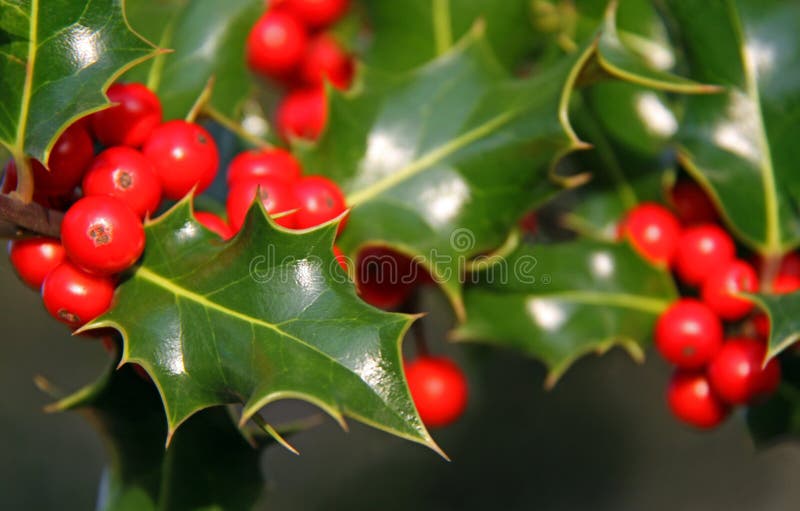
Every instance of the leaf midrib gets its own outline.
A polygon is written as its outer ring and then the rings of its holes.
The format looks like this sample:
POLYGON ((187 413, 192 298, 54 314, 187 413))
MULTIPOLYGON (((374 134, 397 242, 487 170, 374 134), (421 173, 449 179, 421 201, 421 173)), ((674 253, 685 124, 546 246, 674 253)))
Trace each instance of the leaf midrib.
POLYGON ((36 56, 38 48, 38 20, 39 0, 32 0, 29 21, 29 32, 28 59, 26 65, 26 73, 23 85, 22 102, 17 130, 17 134, 15 144, 15 158, 24 154, 24 143, 29 111, 28 107, 32 93, 33 77, 36 61, 36 56))
POLYGON ((562 291, 564 292, 544 293, 538 294, 525 292, 519 293, 529 300, 533 299, 554 300, 566 301, 578 304, 604 306, 608 306, 631 309, 657 314, 661 313, 669 307, 672 302, 668 300, 653 298, 648 296, 625 293, 607 293, 588 291, 562 291))

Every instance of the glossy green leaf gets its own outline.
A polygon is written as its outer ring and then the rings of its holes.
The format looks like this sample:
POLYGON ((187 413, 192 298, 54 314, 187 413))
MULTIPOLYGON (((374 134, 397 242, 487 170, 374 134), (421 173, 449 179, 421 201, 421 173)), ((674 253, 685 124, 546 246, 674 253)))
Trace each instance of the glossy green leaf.
POLYGON ((730 225, 746 243, 761 253, 776 256, 800 244, 800 219, 797 214, 797 205, 800 198, 800 175, 795 171, 800 151, 792 130, 800 101, 800 73, 794 72, 800 51, 800 3, 783 1, 717 0, 706 2, 684 2, 679 0, 668 2, 679 25, 692 76, 698 80, 716 83, 725 86, 724 94, 688 97, 685 118, 681 124, 678 136, 681 157, 685 166, 712 194, 730 225))
POLYGON ((770 323, 770 335, 769 339, 767 357, 772 358, 777 356, 800 338, 800 292, 787 294, 775 295, 760 294, 753 297, 757 305, 766 313, 770 323))
POLYGON ((216 0, 171 0, 155 2, 151 0, 128 0, 128 14, 133 26, 151 40, 158 42, 159 46, 173 50, 154 59, 150 65, 137 67, 125 79, 144 82, 159 95, 163 105, 165 118, 184 118, 200 95, 210 78, 215 77, 209 105, 226 117, 237 118, 243 102, 253 87, 251 75, 245 64, 245 42, 249 31, 265 8, 264 0, 227 0, 223 2, 216 0))
POLYGON ((600 242, 578 241, 568 243, 548 245, 523 245, 507 258, 488 269, 473 275, 476 282, 465 290, 467 321, 456 329, 453 335, 456 340, 479 342, 516 349, 543 362, 550 369, 546 384, 551 387, 577 358, 589 352, 603 352, 615 345, 623 346, 635 359, 642 359, 657 317, 675 299, 676 291, 669 273, 645 263, 627 244, 612 244, 600 242))
POLYGON ((319 142, 301 153, 307 173, 329 175, 344 188, 351 211, 348 224, 337 244, 347 253, 353 256, 361 246, 371 244, 389 245, 420 260, 437 277, 459 315, 463 316, 459 278, 466 260, 502 244, 511 228, 524 213, 562 189, 549 175, 559 157, 580 145, 567 121, 566 104, 577 73, 589 52, 570 58, 529 80, 512 80, 498 67, 479 28, 448 54, 411 73, 397 77, 366 70, 361 88, 351 95, 333 94, 330 100, 329 126, 319 142))
POLYGON ((749 406, 747 410, 747 423, 750 434, 757 446, 768 446, 782 440, 791 438, 796 440, 800 435, 800 391, 797 386, 783 383, 778 392, 765 402, 749 406))
POLYGON ((260 207, 252 207, 242 231, 231 241, 223 242, 192 219, 188 198, 146 226, 147 247, 140 266, 118 287, 113 308, 85 328, 112 327, 121 332, 125 340, 122 360, 142 365, 158 386, 166 410, 170 437, 182 422, 199 410, 220 404, 244 403, 243 423, 270 402, 286 398, 303 399, 320 407, 342 424, 346 415, 388 432, 438 449, 416 414, 404 378, 399 344, 412 319, 406 315, 386 313, 368 306, 357 297, 353 286, 331 252, 337 225, 331 224, 303 233, 284 231, 274 226, 260 207))
POLYGON ((123 14, 123 2, 109 0, 77 1, 1 0, 0 5, 0 109, 0 141, 17 159, 28 155, 45 162, 57 135, 73 120, 107 105, 108 101, 102 91, 125 69, 154 55, 154 47, 130 29, 123 14))

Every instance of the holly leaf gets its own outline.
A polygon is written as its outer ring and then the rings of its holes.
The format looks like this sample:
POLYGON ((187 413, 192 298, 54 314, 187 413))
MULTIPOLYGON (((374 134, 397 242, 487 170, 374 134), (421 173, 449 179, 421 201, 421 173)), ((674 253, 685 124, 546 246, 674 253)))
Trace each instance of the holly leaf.
POLYGON ((354 287, 334 258, 332 248, 337 225, 331 223, 314 230, 298 233, 276 228, 260 206, 251 208, 242 231, 230 242, 222 242, 193 219, 189 197, 146 226, 147 248, 140 265, 118 288, 112 309, 87 325, 84 329, 112 327, 125 338, 122 363, 135 362, 144 367, 159 389, 167 415, 169 439, 181 423, 199 410, 228 403, 243 403, 242 424, 270 402, 286 398, 303 399, 322 408, 343 426, 346 415, 388 432, 438 450, 416 413, 404 378, 400 349, 401 338, 414 318, 404 315, 387 313, 368 306, 356 296, 354 287))
POLYGON ((207 410, 191 418, 176 434, 168 448, 163 445, 167 430, 163 407, 156 388, 136 374, 128 365, 116 371, 111 370, 95 383, 52 405, 51 410, 72 410, 83 414, 102 436, 111 462, 104 472, 96 509, 103 511, 168 511, 201 509, 239 510, 252 509, 262 491, 263 483, 260 465, 260 449, 250 444, 236 427, 231 416, 222 408, 207 410))
POLYGON ((351 211, 348 224, 337 244, 349 255, 354 256, 362 246, 373 244, 388 245, 401 252, 417 258, 439 281, 459 316, 463 317, 460 277, 467 259, 501 245, 512 227, 524 213, 562 189, 561 183, 549 178, 557 160, 564 154, 582 146, 567 122, 566 106, 574 80, 591 49, 560 62, 533 78, 514 81, 497 65, 479 26, 452 51, 408 75, 390 76, 366 69, 361 87, 353 94, 344 95, 330 91, 328 128, 315 146, 297 148, 308 172, 327 174, 345 190, 351 211))
POLYGON ((214 0, 171 0, 156 2, 149 0, 127 0, 128 12, 132 25, 163 48, 171 48, 172 52, 160 55, 147 66, 140 66, 126 76, 128 80, 144 82, 160 96, 166 119, 184 118, 213 76, 214 82, 208 106, 227 117, 238 118, 242 103, 252 90, 252 77, 245 64, 245 42, 250 30, 265 8, 264 0, 233 0, 222 2, 214 0))
POLYGON ((687 170, 710 191, 729 225, 745 243, 764 255, 777 256, 800 244, 800 219, 797 214, 797 205, 800 198, 800 177, 796 171, 800 150, 791 130, 800 100, 800 73, 792 71, 800 51, 800 3, 770 1, 760 3, 730 0, 716 0, 702 3, 670 1, 669 6, 679 24, 692 76, 699 80, 720 84, 725 88, 723 93, 706 96, 692 96, 687 99, 686 114, 678 132, 679 156, 687 170))
POLYGON ((659 314, 665 310, 676 297, 676 290, 668 272, 650 265, 640 258, 628 245, 588 241, 578 241, 569 243, 546 245, 522 245, 512 255, 471 276, 472 285, 465 290, 467 321, 453 332, 453 339, 513 348, 542 361, 550 371, 545 383, 550 388, 577 358, 589 352, 604 352, 616 345, 623 346, 636 361, 644 358, 644 347, 650 342, 652 329, 659 314))
POLYGON ((108 0, 88 1, 50 2, 44 5, 38 0, 11 1, 4 0, 0 17, 0 108, 0 141, 17 160, 29 155, 45 163, 57 136, 74 120, 89 113, 106 107, 109 103, 103 91, 114 79, 128 68, 153 56, 155 52, 154 47, 130 29, 123 12, 123 2, 108 0))
POLYGON ((770 326, 770 331, 767 354, 767 360, 776 357, 800 339, 800 318, 797 313, 800 309, 800 292, 785 294, 766 294, 748 295, 767 316, 770 326))

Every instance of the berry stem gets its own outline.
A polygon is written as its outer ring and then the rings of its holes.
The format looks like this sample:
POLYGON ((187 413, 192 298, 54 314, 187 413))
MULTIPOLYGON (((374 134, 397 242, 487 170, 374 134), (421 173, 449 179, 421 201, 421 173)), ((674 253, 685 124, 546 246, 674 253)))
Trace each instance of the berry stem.
POLYGON ((34 184, 33 173, 30 161, 22 152, 17 153, 15 152, 13 156, 17 172, 17 185, 16 190, 11 193, 24 203, 31 203, 34 191, 34 184))
POLYGON ((13 194, 0 194, 0 220, 5 221, 35 233, 54 238, 60 238, 61 226, 63 218, 63 213, 43 207, 39 204, 32 202, 26 203, 13 194))
POLYGON ((236 135, 242 140, 259 149, 272 149, 275 147, 265 140, 248 132, 237 122, 229 118, 208 104, 203 107, 202 113, 227 129, 236 135))
POLYGON ((783 258, 780 254, 767 254, 763 256, 763 262, 759 276, 760 282, 759 287, 761 292, 772 293, 772 284, 780 272, 781 263, 783 258))
POLYGON ((200 94, 195 101, 185 118, 186 122, 194 123, 201 112, 205 110, 210 101, 215 83, 215 76, 212 75, 207 82, 200 94))

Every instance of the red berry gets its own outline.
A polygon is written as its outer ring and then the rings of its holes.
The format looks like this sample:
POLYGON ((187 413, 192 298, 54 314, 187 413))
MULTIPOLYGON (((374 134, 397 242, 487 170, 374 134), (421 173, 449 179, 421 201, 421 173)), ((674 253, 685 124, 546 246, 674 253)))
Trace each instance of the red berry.
POLYGON ((110 102, 118 104, 95 113, 91 116, 92 130, 99 141, 106 146, 124 145, 134 147, 138 147, 143 144, 151 133, 162 122, 162 106, 157 96, 141 83, 115 84, 111 85, 106 93, 110 102))
POLYGON ((705 374, 701 372, 688 371, 679 369, 672 375, 667 392, 668 405, 675 416, 682 421, 699 428, 708 429, 715 427, 721 423, 727 416, 729 409, 714 393, 705 374))
POLYGON ((110 196, 90 196, 79 200, 66 212, 61 228, 62 243, 70 260, 78 266, 91 273, 107 275, 123 271, 135 263, 143 252, 145 241, 145 236, 141 221, 133 211, 121 200, 110 196))
POLYGON ((283 12, 269 11, 258 20, 249 33, 246 46, 248 66, 254 71, 271 77, 282 78, 292 72, 299 64, 305 51, 307 43, 306 28, 293 16, 283 12))
POLYGON ((319 137, 325 127, 327 120, 327 107, 324 89, 320 88, 293 90, 279 104, 277 112, 277 124, 280 135, 287 140, 293 137, 303 138, 313 140, 319 137))
POLYGON ((49 196, 65 194, 71 191, 79 184, 84 173, 91 163, 94 156, 93 142, 87 131, 80 125, 72 125, 57 139, 48 159, 49 171, 39 162, 33 159, 31 162, 36 192, 49 196))
POLYGON ((393 309, 401 305, 411 293, 418 278, 417 272, 418 268, 411 260, 403 255, 382 247, 371 247, 360 251, 357 260, 356 282, 359 296, 368 303, 376 307, 384 309, 393 309))
POLYGON ((50 238, 28 238, 24 239, 16 239, 9 242, 8 247, 10 261, 21 280, 31 287, 38 290, 47 275, 65 259, 65 252, 62 246, 57 240, 50 238))
POLYGON ((521 230, 526 233, 532 234, 536 234, 538 230, 538 217, 535 211, 527 214, 519 221, 518 225, 521 230))
POLYGON ((280 7, 290 12, 299 18, 303 23, 312 28, 323 28, 335 23, 338 19, 342 17, 349 7, 349 0, 285 0, 281 2, 280 7))
MULTIPOLYGON (((789 275, 795 277, 800 277, 800 254, 797 252, 788 252, 780 259, 780 265, 778 269, 778 275, 789 275)), ((752 258, 752 264, 759 270, 763 272, 765 261, 760 255, 757 255, 752 258)))
POLYGON ((463 413, 467 404, 468 395, 467 380, 461 369, 450 359, 442 357, 422 356, 405 365, 405 373, 412 398, 423 422, 430 427, 437 427, 446 426, 456 421, 463 413))
POLYGON ((742 318, 752 310, 753 304, 750 300, 734 296, 734 294, 743 292, 752 293, 756 292, 758 288, 758 280, 755 270, 748 264, 740 260, 735 260, 721 266, 710 273, 703 283, 701 290, 702 299, 717 315, 726 320, 737 320, 742 318))
MULTIPOLYGON (((248 211, 258 193, 267 213, 273 215, 297 209, 298 205, 292 192, 291 185, 282 179, 267 176, 256 179, 245 180, 234 183, 229 192, 226 203, 229 224, 236 233, 241 229, 248 211)), ((287 228, 295 228, 295 212, 273 219, 276 223, 287 228)))
POLYGON ((678 181, 671 191, 670 197, 672 205, 679 219, 686 225, 692 225, 706 223, 715 223, 718 219, 718 214, 715 206, 707 194, 698 184, 691 180, 687 179, 683 179, 678 181))
POLYGON ((217 146, 212 136, 201 126, 181 120, 173 120, 158 126, 146 141, 143 148, 144 155, 152 162, 163 187, 164 197, 175 200, 180 199, 194 189, 195 194, 200 194, 212 183, 216 175, 219 162, 217 146))
POLYGON ((127 146, 118 146, 106 150, 98 155, 83 180, 83 191, 86 196, 97 195, 110 195, 118 198, 127 204, 136 215, 142 217, 156 212, 161 201, 162 186, 151 162, 138 151, 127 146))
POLYGON ((213 213, 200 211, 195 211, 194 214, 196 220, 205 227, 219 236, 224 240, 227 240, 234 236, 234 230, 221 218, 213 213))
POLYGON ((767 391, 774 390, 775 372, 778 372, 778 382, 780 378, 780 370, 775 359, 770 362, 771 367, 767 372, 761 368, 766 356, 766 346, 763 342, 746 338, 726 340, 722 348, 709 365, 708 370, 708 377, 714 391, 721 399, 730 404, 745 404, 758 394, 767 391))
POLYGON ((770 322, 768 316, 764 313, 756 313, 751 320, 751 323, 755 334, 758 339, 768 339, 770 334, 770 322))
POLYGON ((114 288, 114 282, 108 277, 92 275, 81 270, 72 264, 65 261, 48 274, 42 286, 42 295, 45 307, 53 317, 73 327, 81 326, 90 320, 104 313, 110 306, 113 298, 114 288))
MULTIPOLYGON (((293 190, 299 209, 296 215, 296 227, 301 229, 314 227, 336 218, 346 210, 345 198, 337 184, 323 176, 307 176, 294 183, 293 190)), ((343 219, 338 228, 340 233, 347 219, 343 219)))
POLYGON ((344 254, 338 247, 334 246, 333 249, 334 257, 345 272, 349 272, 349 269, 346 256, 344 254))
POLYGON ((675 256, 675 268, 680 278, 687 284, 698 285, 715 269, 735 259, 735 245, 730 235, 718 226, 711 224, 704 224, 688 228, 681 234, 675 256))
POLYGON ((772 283, 771 288, 771 292, 778 295, 794 293, 800 289, 800 277, 788 273, 786 274, 779 274, 772 283))
POLYGON ((229 187, 239 180, 269 176, 280 178, 290 182, 300 179, 302 172, 302 168, 299 162, 289 152, 282 149, 277 148, 267 150, 257 151, 253 150, 240 153, 232 159, 228 167, 227 182, 229 187))
POLYGON ((709 362, 722 346, 723 331, 721 322, 713 312, 705 304, 693 299, 681 299, 669 307, 659 318, 656 325, 654 334, 656 347, 666 360, 679 367, 689 369, 701 368, 709 362))
POLYGON ((680 233, 680 224, 671 212, 656 203, 642 203, 628 213, 623 225, 624 232, 632 244, 643 257, 652 263, 670 265, 676 250, 680 233))
POLYGON ((354 72, 354 64, 352 59, 333 37, 325 34, 320 34, 310 41, 300 68, 300 76, 307 85, 314 86, 321 86, 326 80, 331 82, 336 87, 342 91, 350 87, 354 72))

